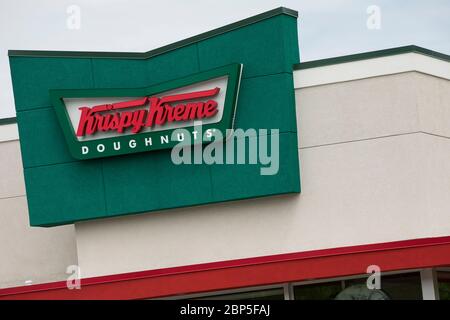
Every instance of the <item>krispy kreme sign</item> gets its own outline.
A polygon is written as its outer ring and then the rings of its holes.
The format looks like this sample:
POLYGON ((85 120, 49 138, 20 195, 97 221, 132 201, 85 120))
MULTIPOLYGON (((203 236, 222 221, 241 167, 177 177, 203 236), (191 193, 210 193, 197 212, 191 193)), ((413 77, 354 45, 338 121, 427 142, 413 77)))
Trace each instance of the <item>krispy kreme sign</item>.
POLYGON ((179 143, 183 136, 171 134, 177 129, 183 129, 184 134, 191 134, 191 143, 205 143, 203 136, 196 133, 196 128, 200 123, 204 134, 219 129, 224 137, 228 128, 232 130, 242 68, 242 64, 233 64, 145 88, 125 89, 86 89, 50 90, 51 99, 71 155, 78 159, 88 159, 170 148, 179 143))
POLYGON ((155 125, 164 126, 165 124, 177 122, 185 122, 189 120, 198 120, 210 118, 216 114, 218 103, 214 98, 220 91, 220 87, 213 88, 213 89, 159 97, 155 96, 149 97, 144 97, 139 99, 90 107, 84 106, 79 108, 81 113, 76 135, 82 137, 89 135, 94 135, 101 130, 103 132, 114 131, 118 133, 124 133, 127 129, 134 133, 140 132, 143 127, 154 127, 155 125), (196 102, 189 102, 189 101, 201 99, 196 102), (136 107, 140 108, 133 111, 136 107))

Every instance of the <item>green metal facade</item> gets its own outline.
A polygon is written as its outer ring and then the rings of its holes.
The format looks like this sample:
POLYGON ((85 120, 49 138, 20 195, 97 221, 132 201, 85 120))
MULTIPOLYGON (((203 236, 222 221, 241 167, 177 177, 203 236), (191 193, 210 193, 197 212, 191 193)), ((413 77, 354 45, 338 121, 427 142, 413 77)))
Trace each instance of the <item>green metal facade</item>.
POLYGON ((197 37, 143 58, 117 54, 108 56, 78 53, 74 55, 62 52, 46 56, 45 53, 10 54, 10 62, 31 226, 52 226, 84 220, 146 212, 165 209, 280 194, 300 192, 300 185, 293 77, 293 65, 299 63, 296 15, 281 9, 268 15, 255 16, 253 20, 246 19, 243 24, 238 23, 208 33, 205 37, 197 37), (172 163, 169 149, 99 159, 77 160, 71 155, 50 99, 49 89, 100 89, 148 87, 233 63, 243 63, 243 70, 234 128, 279 129, 280 151, 280 164, 278 173, 271 176, 260 175, 260 165, 176 165, 172 163))

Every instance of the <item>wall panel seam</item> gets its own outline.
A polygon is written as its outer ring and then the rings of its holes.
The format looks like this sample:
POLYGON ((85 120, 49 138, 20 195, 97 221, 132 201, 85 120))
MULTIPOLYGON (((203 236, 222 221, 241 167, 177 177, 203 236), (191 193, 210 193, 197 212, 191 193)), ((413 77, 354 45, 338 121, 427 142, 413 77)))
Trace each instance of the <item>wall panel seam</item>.
POLYGON ((17 195, 4 197, 0 197, 0 201, 3 200, 13 199, 18 198, 26 197, 26 196, 25 192, 24 194, 17 195))
POLYGON ((309 146, 303 147, 299 147, 299 149, 307 149, 320 147, 337 145, 341 144, 345 144, 354 142, 358 142, 365 141, 381 139, 393 137, 408 135, 416 134, 420 133, 424 134, 428 134, 428 133, 420 131, 413 131, 415 132, 410 132, 394 134, 389 135, 379 136, 367 138, 357 139, 331 143, 322 144, 309 146))

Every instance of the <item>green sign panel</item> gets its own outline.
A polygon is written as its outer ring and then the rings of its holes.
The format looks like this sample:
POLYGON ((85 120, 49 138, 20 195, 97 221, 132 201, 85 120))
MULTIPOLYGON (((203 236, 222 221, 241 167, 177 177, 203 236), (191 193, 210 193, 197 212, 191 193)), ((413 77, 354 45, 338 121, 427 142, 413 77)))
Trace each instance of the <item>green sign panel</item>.
MULTIPOLYGON (((284 8, 280 8, 144 53, 28 51, 10 51, 9 56, 30 222, 32 226, 53 226, 100 218, 112 217, 229 201, 300 192, 296 114, 293 78, 293 65, 299 63, 297 27, 297 12, 284 8), (239 164, 237 160, 230 164, 184 164, 174 163, 172 155, 174 145, 179 143, 178 129, 189 135, 191 144, 197 144, 204 151, 216 146, 194 138, 197 123, 201 121, 201 131, 219 130, 223 139, 227 129, 253 130, 255 135, 244 139, 261 142, 275 128, 279 149, 277 174, 261 175, 261 164, 239 164)), ((250 159, 251 148, 245 148, 245 159, 250 159)), ((236 141, 236 148, 242 141, 236 141)))

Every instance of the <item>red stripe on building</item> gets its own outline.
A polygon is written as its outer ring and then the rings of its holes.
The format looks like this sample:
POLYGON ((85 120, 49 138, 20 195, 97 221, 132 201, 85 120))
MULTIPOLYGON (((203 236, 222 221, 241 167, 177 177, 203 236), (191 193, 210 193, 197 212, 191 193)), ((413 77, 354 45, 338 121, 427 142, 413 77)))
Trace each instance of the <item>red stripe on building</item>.
POLYGON ((378 265, 383 272, 433 267, 450 266, 450 237, 440 237, 371 244, 275 255, 192 265, 82 279, 80 290, 67 290, 65 281, 34 285, 0 289, 0 299, 142 299, 204 292, 298 281, 364 274, 369 265, 378 265))

